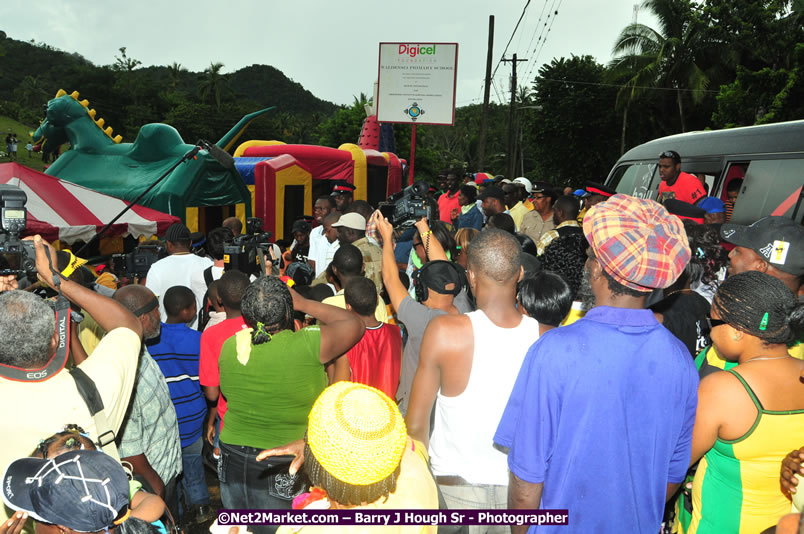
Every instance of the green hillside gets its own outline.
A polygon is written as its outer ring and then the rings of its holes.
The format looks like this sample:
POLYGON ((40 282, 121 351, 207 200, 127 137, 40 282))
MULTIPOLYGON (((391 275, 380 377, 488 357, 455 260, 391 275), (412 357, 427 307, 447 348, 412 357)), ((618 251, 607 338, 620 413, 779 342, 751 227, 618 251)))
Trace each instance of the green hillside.
MULTIPOLYGON (((43 170, 43 165, 40 154, 34 152, 30 157, 25 147, 30 142, 29 132, 35 129, 6 116, 0 115, 0 144, 0 152, 5 153, 6 149, 5 144, 5 138, 8 133, 12 132, 16 134, 19 141, 16 161, 31 168, 41 171, 43 170)), ((12 161, 9 156, 0 158, 0 163, 4 163, 12 161)))

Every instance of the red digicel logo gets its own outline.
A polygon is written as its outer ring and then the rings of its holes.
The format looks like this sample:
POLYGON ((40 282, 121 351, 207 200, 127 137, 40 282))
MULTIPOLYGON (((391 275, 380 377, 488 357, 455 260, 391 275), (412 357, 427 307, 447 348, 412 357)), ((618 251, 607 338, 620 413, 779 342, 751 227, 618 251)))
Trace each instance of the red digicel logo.
POLYGON ((418 44, 400 44, 398 52, 399 55, 409 55, 412 59, 418 55, 434 55, 436 52, 436 45, 425 46, 418 44))

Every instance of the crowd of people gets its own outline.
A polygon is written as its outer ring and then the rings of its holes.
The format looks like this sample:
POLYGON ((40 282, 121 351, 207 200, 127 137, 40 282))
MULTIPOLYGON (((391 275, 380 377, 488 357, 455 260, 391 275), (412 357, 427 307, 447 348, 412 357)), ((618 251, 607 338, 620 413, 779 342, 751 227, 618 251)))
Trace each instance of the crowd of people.
MULTIPOLYGON (((190 533, 215 517, 207 481, 216 478, 224 509, 568 509, 570 526, 523 525, 383 527, 401 532, 616 532, 751 533, 798 526, 801 502, 797 489, 804 467, 804 309, 804 227, 790 219, 769 215, 747 226, 728 222, 740 189, 725 201, 709 196, 698 177, 681 172, 681 156, 669 150, 658 157, 661 202, 622 195, 599 183, 561 191, 546 183, 500 177, 483 182, 446 170, 428 195, 434 216, 395 225, 366 201, 354 199, 354 185, 335 181, 332 194, 315 199, 313 215, 292 224, 291 241, 262 248, 264 272, 245 273, 229 267, 223 247, 244 230, 234 217, 207 233, 203 254, 194 249, 189 228, 177 222, 163 235, 168 255, 153 264, 144 279, 131 284, 35 237, 37 282, 27 287, 13 275, 0 278, 0 400, 10 408, 1 425, 6 441, 0 452, 4 504, 0 533, 36 528, 46 532, 165 532, 179 525, 190 533), (210 458, 217 464, 214 476, 203 467, 210 458)), ((348 531, 348 527, 253 525, 249 532, 348 531)))

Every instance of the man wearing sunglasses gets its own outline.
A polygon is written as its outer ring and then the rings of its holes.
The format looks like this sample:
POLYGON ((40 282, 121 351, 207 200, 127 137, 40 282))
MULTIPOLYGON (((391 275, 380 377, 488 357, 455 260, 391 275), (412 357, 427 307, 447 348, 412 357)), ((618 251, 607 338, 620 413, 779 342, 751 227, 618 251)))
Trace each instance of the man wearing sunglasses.
POLYGON ((659 196, 662 203, 668 199, 675 199, 695 205, 700 199, 706 197, 706 193, 701 182, 694 176, 687 173, 681 172, 681 158, 679 154, 672 150, 660 153, 659 158, 659 174, 662 181, 659 186, 659 196))

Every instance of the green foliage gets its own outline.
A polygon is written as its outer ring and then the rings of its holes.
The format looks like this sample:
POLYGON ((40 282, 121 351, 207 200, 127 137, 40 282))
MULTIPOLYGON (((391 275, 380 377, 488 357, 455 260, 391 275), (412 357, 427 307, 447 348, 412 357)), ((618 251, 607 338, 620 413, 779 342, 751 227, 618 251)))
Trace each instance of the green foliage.
POLYGON ((530 110, 523 125, 525 132, 525 147, 532 152, 535 165, 532 173, 533 177, 560 185, 580 185, 586 180, 600 180, 608 171, 618 155, 618 144, 619 121, 615 112, 616 88, 595 85, 603 83, 605 67, 599 64, 590 56, 573 56, 568 59, 554 59, 551 63, 540 68, 534 87, 535 91, 534 102, 536 109, 530 110))

